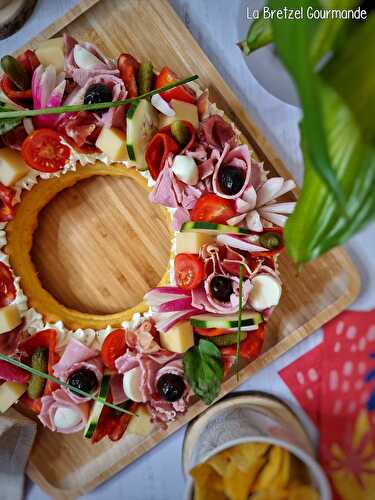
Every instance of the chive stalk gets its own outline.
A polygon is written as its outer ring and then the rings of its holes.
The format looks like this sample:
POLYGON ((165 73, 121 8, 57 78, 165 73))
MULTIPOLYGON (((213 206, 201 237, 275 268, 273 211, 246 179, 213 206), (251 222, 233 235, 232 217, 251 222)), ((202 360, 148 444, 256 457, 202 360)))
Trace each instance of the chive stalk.
POLYGON ((237 381, 239 381, 240 361, 240 352, 241 330, 242 320, 243 298, 243 264, 240 264, 239 273, 239 306, 238 323, 237 338, 236 361, 236 373, 237 381))

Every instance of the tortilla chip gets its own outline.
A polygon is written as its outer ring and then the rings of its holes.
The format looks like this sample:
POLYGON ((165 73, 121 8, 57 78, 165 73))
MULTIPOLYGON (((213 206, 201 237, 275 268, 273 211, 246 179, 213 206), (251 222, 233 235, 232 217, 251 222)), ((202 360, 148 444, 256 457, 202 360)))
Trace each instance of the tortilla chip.
POLYGON ((265 490, 273 487, 278 476, 282 464, 283 456, 283 449, 277 446, 272 446, 272 447, 268 455, 268 461, 260 472, 258 477, 254 486, 254 491, 265 490))
POLYGON ((196 500, 225 500, 223 480, 222 478, 209 464, 204 463, 198 465, 192 469, 191 474, 194 480, 195 489, 194 498, 196 500))
POLYGON ((221 476, 225 476, 227 468, 230 462, 230 450, 226 450, 216 455, 207 461, 207 464, 211 465, 212 468, 221 476))
POLYGON ((265 460, 261 458, 258 463, 254 464, 252 468, 248 469, 246 473, 242 471, 232 462, 228 465, 224 479, 224 491, 229 500, 247 500, 251 490, 252 486, 260 468, 261 468, 265 460))
MULTIPOLYGON (((230 454, 230 459, 242 472, 246 472, 253 468, 260 458, 265 455, 270 446, 269 444, 265 443, 248 443, 235 446, 229 450, 230 454)), ((256 468, 259 472, 260 467, 256 468)), ((261 462, 264 463, 263 459, 261 462)))
POLYGON ((320 497, 318 493, 312 486, 306 485, 298 485, 292 487, 288 489, 288 500, 319 500, 320 497))
POLYGON ((289 500, 288 493, 286 490, 271 489, 267 489, 267 490, 258 491, 251 496, 251 500, 289 500))
POLYGON ((282 489, 286 488, 290 480, 291 464, 291 456, 289 452, 285 449, 281 448, 282 457, 279 471, 275 479, 274 484, 275 487, 282 489))

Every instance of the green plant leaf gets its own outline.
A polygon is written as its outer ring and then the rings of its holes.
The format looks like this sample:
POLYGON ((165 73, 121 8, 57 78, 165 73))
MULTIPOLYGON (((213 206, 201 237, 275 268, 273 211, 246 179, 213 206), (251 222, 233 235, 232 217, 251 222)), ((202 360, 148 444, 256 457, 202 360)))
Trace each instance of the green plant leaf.
POLYGON ((20 124, 22 120, 18 118, 14 118, 2 119, 1 117, 1 113, 13 111, 13 110, 17 108, 13 108, 8 104, 4 102, 0 101, 0 136, 8 132, 20 124))
POLYGON ((258 49, 267 45, 272 42, 273 39, 271 23, 269 19, 265 19, 263 15, 264 11, 262 9, 259 19, 255 19, 250 26, 246 37, 243 41, 238 43, 238 45, 245 54, 248 55, 258 49))
POLYGON ((285 230, 286 247, 293 260, 298 263, 306 262, 317 257, 333 247, 346 241, 375 217, 375 198, 374 194, 375 176, 375 124, 373 119, 375 108, 375 68, 368 63, 375 60, 375 16, 371 15, 366 22, 354 24, 348 34, 347 39, 321 73, 316 83, 322 104, 323 116, 322 130, 326 134, 328 150, 334 170, 341 184, 346 202, 346 209, 350 223, 343 217, 340 209, 328 188, 319 177, 313 167, 313 160, 305 146, 307 138, 303 136, 303 145, 305 165, 305 175, 303 188, 294 213, 289 217, 285 230))
POLYGON ((220 350, 211 341, 200 339, 199 343, 188 350, 185 354, 183 359, 185 375, 194 393, 208 405, 214 401, 218 395, 223 377, 223 367, 220 350))
MULTIPOLYGON (((311 55, 311 46, 319 22, 308 19, 306 14, 303 19, 293 19, 289 20, 273 18, 272 23, 273 36, 279 55, 292 77, 296 85, 304 113, 301 125, 301 131, 305 153, 311 158, 311 165, 329 188, 336 200, 344 207, 344 197, 332 166, 328 151, 328 147, 323 125, 323 110, 318 88, 317 77, 311 55)), ((305 13, 308 7, 319 8, 318 0, 289 0, 288 8, 297 9, 303 6, 305 13)), ((285 4, 284 0, 269 0, 271 9, 282 9, 285 4)))

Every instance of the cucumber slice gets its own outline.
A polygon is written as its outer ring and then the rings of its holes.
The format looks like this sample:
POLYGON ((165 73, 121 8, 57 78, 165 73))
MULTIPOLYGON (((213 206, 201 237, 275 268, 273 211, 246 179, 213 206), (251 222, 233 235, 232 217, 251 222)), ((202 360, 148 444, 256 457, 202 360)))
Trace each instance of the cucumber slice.
POLYGON ((227 233, 232 234, 248 234, 251 232, 246 228, 221 224, 217 224, 203 221, 199 222, 190 221, 183 224, 180 231, 183 232, 199 232, 215 234, 227 233))
POLYGON ((147 165, 145 161, 145 151, 148 144, 153 136, 157 131, 158 123, 158 114, 156 110, 148 100, 143 99, 133 103, 133 104, 128 111, 126 120, 127 122, 127 147, 129 159, 131 162, 135 164, 138 170, 147 170, 147 165))
MULTIPOLYGON (((225 334, 216 336, 214 337, 210 337, 209 340, 219 347, 222 347, 232 345, 236 343, 237 343, 237 333, 228 333, 230 334, 225 334)), ((244 341, 247 337, 248 333, 241 330, 240 335, 240 342, 244 341)))
POLYGON ((101 384, 98 397, 103 402, 95 401, 90 414, 84 433, 84 438, 91 438, 96 430, 99 420, 102 411, 109 392, 111 375, 109 374, 104 374, 101 384))
MULTIPOLYGON (((235 328, 239 326, 238 321, 238 314, 226 315, 202 314, 191 316, 190 321, 193 327, 202 328, 235 328)), ((245 326, 256 325, 263 321, 262 314, 255 312, 243 312, 242 317, 241 326, 245 326)))

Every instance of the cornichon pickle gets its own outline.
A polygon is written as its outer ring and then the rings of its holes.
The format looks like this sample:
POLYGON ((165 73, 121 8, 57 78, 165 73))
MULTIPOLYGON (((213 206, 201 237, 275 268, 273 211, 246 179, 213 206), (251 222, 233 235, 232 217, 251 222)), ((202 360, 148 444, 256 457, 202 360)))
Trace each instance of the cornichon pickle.
POLYGON ((19 90, 26 90, 30 88, 30 76, 20 62, 11 55, 6 55, 1 58, 1 65, 3 70, 16 86, 19 90))
POLYGON ((189 142, 190 136, 188 127, 181 121, 179 120, 175 120, 171 125, 171 131, 172 135, 181 147, 184 147, 189 142))
POLYGON ((271 250, 275 249, 279 247, 281 243, 281 239, 278 234, 277 234, 273 232, 267 232, 260 235, 259 240, 260 245, 266 248, 271 250))
MULTIPOLYGON (((232 332, 234 333, 225 334, 212 337, 210 339, 213 343, 220 347, 232 345, 237 343, 237 332, 232 332)), ((241 342, 247 338, 247 332, 241 330, 240 335, 240 342, 241 342)))
POLYGON ((152 87, 153 73, 153 66, 151 62, 145 62, 140 65, 138 73, 138 90, 139 94, 143 94, 148 92, 150 91, 152 87))
MULTIPOLYGON (((34 352, 31 359, 31 364, 32 368, 36 369, 44 373, 48 373, 48 350, 42 347, 38 347, 34 352)), ((46 381, 45 379, 41 377, 36 375, 32 375, 28 385, 28 394, 31 399, 36 399, 42 396, 44 389, 46 381)))

